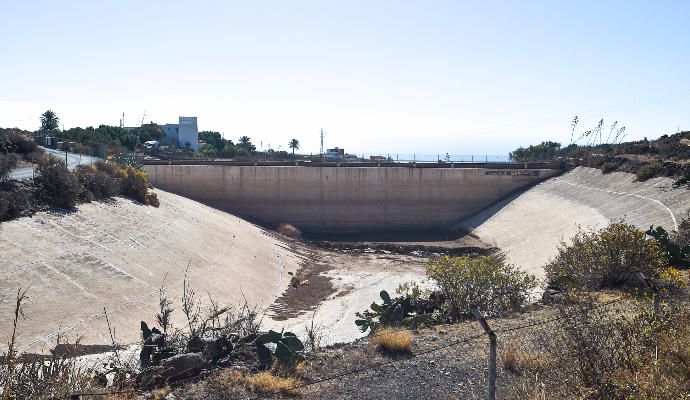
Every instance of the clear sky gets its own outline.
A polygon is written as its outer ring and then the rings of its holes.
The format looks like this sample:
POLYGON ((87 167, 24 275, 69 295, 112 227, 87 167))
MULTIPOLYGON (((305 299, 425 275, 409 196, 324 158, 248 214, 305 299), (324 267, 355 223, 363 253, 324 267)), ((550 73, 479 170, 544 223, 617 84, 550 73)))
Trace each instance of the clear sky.
POLYGON ((656 137, 690 127, 690 1, 370 1, 258 1, 62 1, 0 0, 0 126, 37 129, 39 114, 49 108, 57 112, 65 127, 116 124, 124 111, 126 126, 138 125, 145 111, 146 121, 175 122, 179 115, 199 117, 199 129, 220 131, 230 138, 248 135, 258 144, 286 150, 290 138, 300 139, 302 152, 319 152, 319 128, 327 129, 326 147, 340 146, 351 152, 402 153, 503 154, 518 146, 549 139, 568 143, 572 116, 579 114, 582 128, 591 129, 602 116, 608 124, 616 120, 627 127, 628 138, 656 137))

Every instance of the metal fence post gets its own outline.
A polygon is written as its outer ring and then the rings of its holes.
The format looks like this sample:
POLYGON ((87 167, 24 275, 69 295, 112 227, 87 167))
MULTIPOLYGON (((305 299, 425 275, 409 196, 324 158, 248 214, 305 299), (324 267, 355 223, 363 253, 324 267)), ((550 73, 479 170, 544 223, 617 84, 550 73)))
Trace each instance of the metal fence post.
POLYGON ((495 333, 491 329, 487 322, 483 313, 479 310, 478 306, 471 304, 470 309, 475 318, 477 319, 487 335, 488 335, 490 343, 489 361, 488 370, 488 376, 487 399, 490 400, 495 400, 495 393, 497 353, 497 338, 495 333))

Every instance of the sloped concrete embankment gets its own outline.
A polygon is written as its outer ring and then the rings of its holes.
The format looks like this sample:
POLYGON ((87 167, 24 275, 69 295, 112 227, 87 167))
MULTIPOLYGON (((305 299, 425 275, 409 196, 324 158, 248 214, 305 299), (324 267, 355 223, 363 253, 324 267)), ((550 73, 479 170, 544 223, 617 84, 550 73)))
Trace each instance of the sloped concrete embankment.
POLYGON ((690 191, 684 188, 673 188, 671 178, 656 178, 643 182, 636 182, 633 174, 619 172, 603 175, 599 169, 579 167, 569 172, 543 182, 517 197, 495 205, 481 213, 458 224, 457 227, 469 228, 483 240, 503 250, 511 261, 527 271, 540 276, 544 275, 542 266, 554 256, 561 241, 572 238, 580 227, 584 229, 599 229, 612 221, 625 221, 643 229, 659 225, 670 231, 676 228, 679 220, 686 215, 690 202, 690 191))
POLYGON ((21 351, 45 351, 55 344, 58 334, 70 340, 83 336, 82 343, 110 343, 110 336, 103 312, 104 306, 119 343, 137 342, 139 335, 139 322, 143 319, 152 322, 158 306, 158 289, 164 284, 178 311, 173 317, 177 326, 183 326, 184 318, 179 312, 182 283, 186 273, 191 285, 203 301, 211 297, 223 304, 237 304, 246 300, 251 304, 267 308, 288 285, 288 273, 298 269, 300 259, 279 240, 269 236, 260 228, 238 218, 192 201, 163 191, 156 191, 161 201, 160 208, 147 207, 119 198, 109 203, 82 204, 76 212, 63 215, 45 213, 0 224, 0 253, 3 259, 0 274, 0 337, 4 345, 10 334, 15 295, 18 287, 29 287, 25 311, 27 319, 21 321, 19 343, 21 351))

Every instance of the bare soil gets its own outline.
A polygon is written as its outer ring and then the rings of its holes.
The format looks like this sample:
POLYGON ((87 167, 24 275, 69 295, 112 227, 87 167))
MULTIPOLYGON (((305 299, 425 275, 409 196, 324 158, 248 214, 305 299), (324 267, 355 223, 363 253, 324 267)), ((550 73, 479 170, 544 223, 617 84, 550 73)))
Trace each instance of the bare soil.
POLYGON ((471 235, 466 235, 454 240, 431 242, 357 242, 335 241, 306 241, 294 239, 271 232, 277 238, 283 240, 294 254, 298 254, 302 260, 300 269, 295 273, 293 282, 281 296, 277 298, 269 308, 272 321, 285 321, 315 310, 319 305, 333 297, 343 297, 357 290, 351 285, 337 286, 332 275, 327 272, 341 270, 347 267, 360 267, 370 271, 383 270, 393 265, 408 265, 410 271, 419 270, 421 265, 425 264, 428 259, 444 255, 454 256, 472 254, 487 254, 495 251, 495 249, 471 235))

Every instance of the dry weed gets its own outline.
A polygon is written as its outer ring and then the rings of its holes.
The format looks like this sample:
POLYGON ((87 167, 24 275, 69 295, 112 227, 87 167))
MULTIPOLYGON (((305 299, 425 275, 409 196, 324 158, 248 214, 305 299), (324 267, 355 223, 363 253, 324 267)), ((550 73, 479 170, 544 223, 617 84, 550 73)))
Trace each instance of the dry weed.
POLYGON ((385 328, 375 332, 371 339, 371 343, 375 345, 379 348, 392 353, 410 353, 413 339, 411 333, 407 330, 394 330, 389 328, 385 328))
POLYGON ((276 231, 281 234, 292 238, 300 238, 302 234, 300 230, 294 226, 289 224, 281 224, 277 226, 276 231))
POLYGON ((536 352, 532 352, 526 351, 516 344, 511 343, 506 346, 503 355, 503 368, 515 374, 520 375, 526 372, 539 372, 545 370, 548 366, 548 357, 544 354, 536 352))
POLYGON ((269 394, 278 393, 293 395, 298 395, 299 391, 296 387, 300 382, 296 377, 279 377, 270 372, 260 372, 260 373, 248 375, 243 375, 240 373, 234 373, 241 375, 235 377, 237 383, 241 383, 250 390, 254 392, 269 394))

